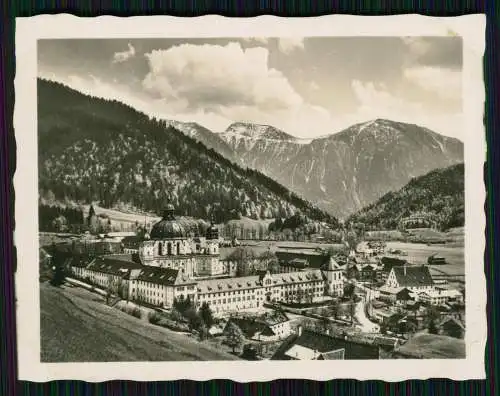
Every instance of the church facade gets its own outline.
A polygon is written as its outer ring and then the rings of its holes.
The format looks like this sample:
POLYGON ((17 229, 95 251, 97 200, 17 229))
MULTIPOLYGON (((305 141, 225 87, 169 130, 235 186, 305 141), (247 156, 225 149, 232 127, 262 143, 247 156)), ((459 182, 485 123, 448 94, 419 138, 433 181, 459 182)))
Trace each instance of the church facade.
POLYGON ((150 233, 149 239, 142 242, 138 251, 140 261, 143 265, 178 270, 184 275, 191 278, 198 276, 214 276, 224 274, 225 265, 220 262, 218 232, 217 228, 213 225, 208 229, 205 237, 191 235, 175 216, 173 208, 170 204, 164 212, 162 220, 154 225, 150 233))

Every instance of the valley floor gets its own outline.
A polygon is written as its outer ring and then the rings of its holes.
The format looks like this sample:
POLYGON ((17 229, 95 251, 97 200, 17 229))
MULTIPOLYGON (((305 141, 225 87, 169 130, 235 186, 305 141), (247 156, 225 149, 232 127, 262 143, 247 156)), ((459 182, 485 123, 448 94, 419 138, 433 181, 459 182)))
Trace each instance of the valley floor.
POLYGON ((41 362, 95 362, 118 361, 190 361, 223 360, 239 360, 235 356, 221 351, 210 345, 201 343, 184 335, 151 325, 145 321, 135 318, 116 309, 106 306, 98 296, 78 288, 65 287, 55 288, 46 283, 40 283, 41 336, 41 362))

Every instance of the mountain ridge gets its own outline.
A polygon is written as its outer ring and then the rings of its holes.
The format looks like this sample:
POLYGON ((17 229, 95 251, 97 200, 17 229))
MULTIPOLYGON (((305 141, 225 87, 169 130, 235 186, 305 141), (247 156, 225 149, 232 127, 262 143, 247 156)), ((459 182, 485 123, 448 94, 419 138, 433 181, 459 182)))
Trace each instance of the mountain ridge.
POLYGON ((61 202, 68 198, 77 202, 100 202, 103 207, 115 208, 122 204, 158 214, 167 202, 173 203, 180 215, 191 216, 220 222, 245 216, 253 218, 265 218, 284 217, 302 211, 312 217, 336 223, 336 219, 256 170, 240 167, 213 148, 208 148, 203 143, 172 127, 168 121, 153 119, 129 106, 119 102, 88 96, 59 83, 38 79, 38 115, 39 187, 40 195, 48 194, 61 202))
POLYGON ((307 143, 299 145, 291 141, 274 142, 268 139, 255 138, 250 141, 237 137, 221 134, 246 166, 257 169, 338 217, 345 217, 373 202, 389 191, 400 188, 413 177, 422 175, 432 170, 463 161, 463 143, 456 139, 443 136, 427 129, 416 125, 381 119, 377 119, 356 124, 337 133, 314 139, 307 143))
POLYGON ((413 179, 399 190, 389 192, 374 203, 369 205, 350 217, 348 221, 355 223, 362 223, 369 229, 395 229, 401 226, 401 221, 405 220, 410 223, 416 222, 410 226, 428 227, 433 226, 442 229, 463 226, 465 217, 464 207, 465 203, 464 176, 464 164, 460 163, 444 168, 434 170, 426 174, 413 179))

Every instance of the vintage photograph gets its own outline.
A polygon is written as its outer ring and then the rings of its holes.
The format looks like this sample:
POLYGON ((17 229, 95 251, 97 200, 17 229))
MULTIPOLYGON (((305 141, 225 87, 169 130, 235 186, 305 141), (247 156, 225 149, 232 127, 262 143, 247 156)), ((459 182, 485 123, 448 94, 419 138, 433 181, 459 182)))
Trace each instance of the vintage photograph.
POLYGON ((464 249, 464 164, 461 116, 462 41, 460 37, 323 37, 307 38, 246 37, 217 39, 43 40, 38 41, 38 144, 41 323, 41 360, 46 362, 163 360, 451 358, 465 358, 464 249))
POLYGON ((36 161, 38 256, 39 363, 182 362, 220 361, 276 363, 281 362, 335 360, 462 360, 468 357, 467 339, 470 328, 468 296, 467 243, 466 154, 471 134, 482 140, 482 135, 467 128, 464 104, 464 41, 461 35, 397 35, 331 36, 228 35, 221 37, 135 37, 131 34, 120 37, 37 38, 36 43, 36 147, 31 160, 36 161))

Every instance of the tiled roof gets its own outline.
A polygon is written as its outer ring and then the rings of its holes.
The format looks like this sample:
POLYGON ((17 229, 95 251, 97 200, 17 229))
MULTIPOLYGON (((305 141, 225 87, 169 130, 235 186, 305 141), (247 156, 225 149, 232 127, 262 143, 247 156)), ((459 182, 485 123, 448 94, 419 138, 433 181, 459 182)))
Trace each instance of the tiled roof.
POLYGON ((274 325, 287 322, 289 319, 287 315, 283 312, 276 311, 270 312, 265 313, 256 319, 270 326, 274 326, 274 325))
POLYGON ((142 268, 140 272, 136 276, 134 273, 134 279, 140 281, 162 285, 173 286, 173 285, 190 284, 195 284, 196 282, 187 278, 182 278, 179 273, 179 270, 175 269, 168 268, 154 267, 149 267, 147 266, 142 268))
POLYGON ((204 293, 223 292, 256 288, 262 286, 261 280, 260 280, 258 274, 253 276, 239 277, 234 278, 218 279, 202 280, 197 282, 198 293, 204 293))
POLYGON ((302 271, 286 273, 270 274, 273 281, 273 286, 279 285, 299 283, 315 281, 319 281, 323 280, 323 276, 321 270, 317 269, 313 269, 315 270, 302 271))
POLYGON ((315 360, 318 356, 318 352, 310 348, 302 346, 302 345, 295 344, 285 352, 285 355, 293 359, 302 360, 315 360))
POLYGON ((395 266, 403 266, 403 265, 408 262, 405 260, 392 257, 388 257, 384 256, 386 257, 382 257, 381 262, 383 266, 383 270, 386 272, 390 272, 391 269, 395 266))
POLYGON ((298 345, 320 353, 330 352, 345 348, 345 359, 379 359, 379 349, 378 345, 372 345, 363 343, 359 343, 313 331, 312 330, 304 329, 302 333, 294 343, 294 345, 298 345))
POLYGON ((130 261, 122 260, 124 259, 113 258, 113 256, 101 256, 92 261, 87 268, 94 271, 112 275, 119 275, 123 276, 127 274, 130 270, 142 268, 140 264, 130 261))
POLYGON ((84 268, 88 266, 94 259, 94 258, 88 255, 75 255, 70 257, 66 260, 65 264, 70 266, 73 267, 84 268))
POLYGON ((394 272, 397 280, 400 286, 403 287, 429 286, 433 285, 432 277, 427 266, 412 266, 409 265, 405 266, 397 266, 393 267, 394 272))

